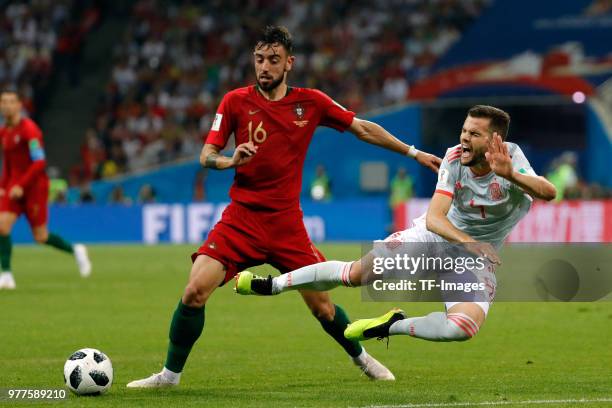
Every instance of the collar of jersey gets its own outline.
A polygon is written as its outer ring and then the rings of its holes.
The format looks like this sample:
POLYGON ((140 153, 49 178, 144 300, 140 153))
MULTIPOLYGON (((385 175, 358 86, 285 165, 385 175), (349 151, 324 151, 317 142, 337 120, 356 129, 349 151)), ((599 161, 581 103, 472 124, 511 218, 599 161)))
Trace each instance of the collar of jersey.
POLYGON ((287 90, 284 96, 280 99, 276 101, 271 101, 264 97, 257 83, 254 86, 255 91, 267 102, 272 103, 280 102, 284 99, 292 92, 293 88, 294 87, 288 86, 287 85, 287 90))
POLYGON ((476 175, 473 171, 471 167, 469 167, 470 173, 471 174, 473 178, 483 178, 491 174, 492 172, 491 168, 487 173, 480 175, 476 175))

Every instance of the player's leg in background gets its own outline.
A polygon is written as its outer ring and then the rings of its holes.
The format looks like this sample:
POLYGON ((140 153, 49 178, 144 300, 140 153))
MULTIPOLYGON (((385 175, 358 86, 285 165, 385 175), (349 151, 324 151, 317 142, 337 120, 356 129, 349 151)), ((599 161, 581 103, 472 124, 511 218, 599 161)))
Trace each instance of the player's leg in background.
MULTIPOLYGON (((270 253, 267 259, 268 263, 283 273, 301 268, 311 264, 318 263, 331 273, 345 268, 347 277, 351 262, 325 262, 325 257, 311 242, 303 222, 303 215, 300 209, 291 209, 279 214, 274 214, 274 218, 263 224, 267 225, 266 236, 276 237, 270 243, 270 253)), ((368 355, 358 342, 349 340, 344 337, 344 331, 350 322, 349 318, 343 308, 333 303, 327 293, 307 290, 301 290, 300 292, 305 302, 322 327, 347 353, 366 375, 373 379, 390 380, 394 379, 393 374, 375 359, 368 355)))
POLYGON ((362 351, 362 347, 358 342, 348 340, 343 336, 344 331, 350 322, 348 316, 342 307, 334 304, 331 299, 328 293, 315 291, 300 290, 301 296, 313 315, 320 323, 324 330, 339 343, 350 356, 354 358, 360 355, 362 351))
POLYGON ((48 245, 63 252, 74 256, 81 276, 88 277, 91 273, 91 263, 88 256, 86 247, 81 244, 73 244, 57 234, 49 231, 47 226, 48 222, 48 183, 42 183, 29 191, 25 198, 25 215, 31 227, 33 236, 37 243, 48 245))
POLYGON ((367 353, 358 341, 350 340, 344 336, 344 332, 350 323, 350 319, 342 307, 333 303, 327 292, 300 290, 300 294, 312 313, 319 321, 324 330, 347 352, 355 364, 372 380, 395 380, 394 375, 383 365, 367 353))
POLYGON ((131 388, 149 388, 175 385, 179 383, 181 374, 193 346, 203 331, 205 320, 205 304, 216 288, 223 283, 226 277, 226 270, 224 264, 209 256, 201 254, 196 257, 192 267, 188 283, 174 313, 170 324, 169 335, 169 342, 165 364, 162 372, 147 378, 130 382, 127 386, 131 388))
POLYGON ((46 224, 32 227, 32 233, 34 238, 37 243, 42 244, 48 245, 61 251, 70 254, 74 254, 74 248, 73 244, 63 238, 59 234, 50 233, 46 224))
POLYGON ((15 289, 15 282, 11 271, 12 245, 11 233, 18 216, 16 213, 4 211, 0 213, 0 265, 1 269, 0 278, 0 289, 15 289))
MULTIPOLYGON (((300 292, 306 304, 312 313, 320 322, 324 330, 338 342, 351 357, 355 358, 362 353, 362 348, 358 342, 347 340, 343 334, 346 327, 350 322, 346 313, 341 307, 333 304, 328 294, 322 291, 324 287, 336 287, 341 280, 335 278, 342 270, 346 271, 347 277, 351 262, 331 261, 325 263, 325 256, 312 244, 302 221, 302 212, 298 209, 284 212, 277 217, 277 222, 269 222, 268 235, 277 238, 272 242, 271 255, 267 262, 283 273, 300 268, 302 282, 298 283, 303 286, 300 292), (328 278, 326 282, 316 282, 316 274, 328 278), (308 290, 309 285, 317 291, 308 290)), ((291 280, 293 273, 284 279, 284 286, 292 286, 291 280)))
POLYGON ((91 273, 91 263, 88 256, 86 247, 81 244, 73 244, 57 234, 49 232, 47 225, 45 224, 34 226, 32 228, 32 233, 35 241, 41 244, 47 245, 66 253, 74 256, 80 273, 82 277, 88 277, 91 273))

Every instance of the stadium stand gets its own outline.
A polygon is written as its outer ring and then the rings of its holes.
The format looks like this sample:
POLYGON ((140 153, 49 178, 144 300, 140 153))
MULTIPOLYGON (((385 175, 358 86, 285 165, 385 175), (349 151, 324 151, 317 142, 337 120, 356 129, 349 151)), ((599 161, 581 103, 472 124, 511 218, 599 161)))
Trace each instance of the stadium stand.
POLYGON ((609 1, 559 2, 552 11, 549 4, 527 0, 496 1, 488 8, 486 13, 473 24, 469 32, 434 65, 433 74, 412 85, 409 96, 414 99, 425 99, 447 97, 495 95, 573 95, 578 92, 579 101, 596 93, 598 89, 612 74, 612 61, 608 40, 612 34, 612 27, 609 22, 612 15, 612 8, 609 1), (484 40, 488 36, 492 40, 484 40))
POLYGON ((2 2, 0 21, 0 87, 18 90, 22 96, 25 107, 30 115, 36 115, 38 107, 43 103, 54 74, 66 67, 72 83, 76 85, 78 81, 76 70, 81 45, 84 38, 99 19, 99 10, 94 1, 41 1, 2 2))
POLYGON ((79 185, 92 179, 106 178, 195 155, 199 152, 202 134, 206 132, 221 96, 230 89, 254 82, 251 55, 252 39, 267 21, 284 24, 293 32, 296 42, 297 62, 290 78, 293 85, 320 88, 354 111, 363 112, 405 100, 410 82, 422 77, 488 4, 487 0, 390 1, 384 3, 346 0, 334 2, 331 7, 323 2, 298 1, 294 2, 271 1, 261 8, 258 2, 250 2, 239 16, 231 11, 245 6, 239 1, 218 1, 201 4, 142 0, 135 3, 123 42, 117 45, 113 56, 116 61, 99 105, 95 122, 86 133, 81 153, 81 162, 72 173, 72 184, 79 185))

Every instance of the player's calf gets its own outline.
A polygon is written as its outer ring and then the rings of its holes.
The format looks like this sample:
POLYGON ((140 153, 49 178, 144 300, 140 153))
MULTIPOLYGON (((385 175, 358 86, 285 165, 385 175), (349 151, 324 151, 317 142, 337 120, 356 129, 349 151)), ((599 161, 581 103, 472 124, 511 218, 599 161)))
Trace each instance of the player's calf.
MULTIPOLYGON (((314 317, 321 322, 333 322, 336 316, 336 310, 337 306, 332 302, 328 293, 324 293, 312 291, 300 291, 302 298, 314 317)), ((342 332, 348 323, 347 324, 346 322, 343 326, 342 332)))
POLYGON ((127 386, 131 388, 154 388, 177 385, 186 362, 193 346, 200 336, 204 328, 205 320, 205 303, 215 289, 223 282, 225 275, 225 267, 218 261, 205 255, 201 255, 196 258, 192 267, 189 281, 173 315, 169 332, 169 343, 166 360, 162 371, 147 378, 130 382, 127 386))
POLYGON ((389 335, 407 335, 432 341, 464 341, 469 339, 476 335, 479 330, 479 326, 468 315, 461 313, 453 313, 433 312, 426 316, 414 318, 408 318, 395 322, 389 329, 389 335))

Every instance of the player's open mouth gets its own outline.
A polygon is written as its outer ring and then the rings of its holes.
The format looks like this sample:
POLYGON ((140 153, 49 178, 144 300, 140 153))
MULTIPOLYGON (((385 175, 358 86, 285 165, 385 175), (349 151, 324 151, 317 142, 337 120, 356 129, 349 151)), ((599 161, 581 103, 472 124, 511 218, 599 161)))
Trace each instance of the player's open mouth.
POLYGON ((464 158, 469 158, 471 155, 471 148, 465 145, 463 145, 461 146, 462 150, 461 157, 464 158))

